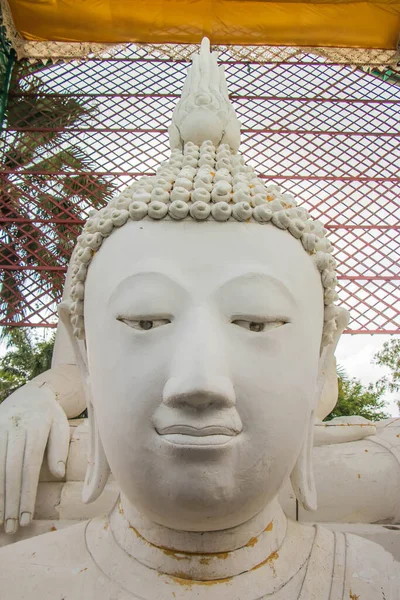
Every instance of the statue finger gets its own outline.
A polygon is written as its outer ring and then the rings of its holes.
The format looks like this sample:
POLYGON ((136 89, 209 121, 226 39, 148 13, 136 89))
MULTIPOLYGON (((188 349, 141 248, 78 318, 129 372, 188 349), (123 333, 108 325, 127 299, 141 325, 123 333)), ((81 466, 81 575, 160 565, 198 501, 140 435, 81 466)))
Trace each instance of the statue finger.
POLYGON ((49 426, 44 425, 39 431, 32 431, 27 433, 23 466, 22 467, 22 477, 19 516, 19 525, 26 526, 30 524, 33 518, 40 471, 49 434, 49 426))
POLYGON ((51 426, 50 431, 47 453, 48 466, 51 473, 56 477, 64 477, 69 448, 70 438, 70 430, 68 420, 62 408, 57 404, 56 412, 51 426))
POLYGON ((8 437, 6 464, 5 504, 5 532, 11 534, 15 533, 18 528, 18 522, 22 477, 22 469, 24 460, 26 436, 25 430, 19 426, 9 430, 8 437))
POLYGON ((0 526, 2 526, 4 522, 5 504, 5 493, 6 471, 6 459, 7 453, 8 431, 6 430, 1 432, 0 439, 0 526))

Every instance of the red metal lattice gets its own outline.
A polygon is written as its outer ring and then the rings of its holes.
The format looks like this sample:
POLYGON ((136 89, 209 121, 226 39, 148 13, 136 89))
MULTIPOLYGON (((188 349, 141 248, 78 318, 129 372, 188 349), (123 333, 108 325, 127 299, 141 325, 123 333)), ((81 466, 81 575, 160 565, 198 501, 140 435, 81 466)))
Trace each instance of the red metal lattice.
MULTIPOLYGON (((2 142, 0 241, 0 265, 5 301, 1 325, 52 326, 56 323, 55 304, 60 295, 67 265, 76 237, 92 204, 102 205, 109 196, 142 174, 153 174, 154 168, 169 155, 167 128, 185 78, 187 63, 148 56, 144 51, 128 47, 111 58, 54 65, 36 70, 24 61, 17 64, 9 98, 8 119, 2 142), (71 117, 61 115, 64 104, 70 102, 71 117)), ((263 178, 280 184, 299 198, 315 217, 320 218, 329 230, 339 264, 339 291, 341 304, 349 308, 353 317, 348 330, 355 333, 400 333, 399 262, 400 256, 399 87, 347 66, 329 63, 325 58, 299 53, 287 62, 259 64, 235 61, 226 51, 222 56, 232 101, 242 123, 242 151, 263 178)))

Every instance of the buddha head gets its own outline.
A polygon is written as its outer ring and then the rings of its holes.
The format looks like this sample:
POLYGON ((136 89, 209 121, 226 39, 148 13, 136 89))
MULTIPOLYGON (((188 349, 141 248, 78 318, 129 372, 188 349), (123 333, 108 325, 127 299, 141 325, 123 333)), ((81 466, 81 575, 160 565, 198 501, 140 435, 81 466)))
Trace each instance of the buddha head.
POLYGON ((327 367, 341 329, 338 309, 334 305, 335 265, 323 226, 311 220, 306 210, 297 207, 293 196, 281 193, 277 186, 266 186, 229 144, 205 139, 199 144, 184 140, 153 178, 144 178, 133 184, 104 209, 92 213, 78 242, 72 263, 72 297, 62 305, 59 312, 68 326, 86 383, 92 444, 84 497, 89 502, 102 493, 110 468, 127 500, 151 520, 172 529, 191 531, 214 531, 236 526, 249 520, 275 499, 284 482, 290 477, 296 494, 303 507, 313 509, 316 503, 311 461, 314 418, 327 367))

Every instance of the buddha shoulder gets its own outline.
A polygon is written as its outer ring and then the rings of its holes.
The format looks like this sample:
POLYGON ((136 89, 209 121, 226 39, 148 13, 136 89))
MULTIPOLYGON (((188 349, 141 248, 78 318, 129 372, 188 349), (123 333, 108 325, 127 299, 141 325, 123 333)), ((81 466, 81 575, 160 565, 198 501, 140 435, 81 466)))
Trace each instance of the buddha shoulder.
MULTIPOLYGON (((342 547, 336 550, 336 560, 341 555, 346 559, 341 563, 345 565, 344 584, 343 598, 354 600, 400 600, 400 563, 395 560, 392 555, 381 546, 373 542, 352 534, 336 534, 336 543, 342 547)), ((335 583, 335 578, 333 578, 333 586, 335 583)))
POLYGON ((85 539, 85 533, 87 521, 55 532, 52 532, 25 540, 0 549, 0 594, 1 600, 53 600, 57 598, 65 600, 96 600, 104 598, 108 600, 124 600, 132 597, 121 594, 96 566, 87 549, 85 539))
POLYGON ((400 600, 400 564, 395 561, 392 555, 381 546, 364 538, 346 533, 332 531, 318 524, 315 528, 316 532, 310 555, 307 562, 306 573, 301 588, 299 600, 400 600))
MULTIPOLYGON (((127 600, 133 597, 129 592, 125 592, 122 587, 111 582, 97 566, 87 548, 85 537, 87 523, 82 523, 57 532, 53 532, 11 545, 0 550, 0 580, 1 600, 52 600, 56 597, 65 600, 127 600)), ((318 526, 300 595, 294 595, 302 600, 374 600, 400 600, 400 566, 389 553, 377 544, 351 534, 335 533, 318 526)), ((285 600, 293 600, 292 596, 286 597, 283 588, 276 596, 285 600)), ((106 520, 96 519, 96 527, 106 527, 106 520)), ((109 556, 107 560, 113 562, 113 557, 109 556)))

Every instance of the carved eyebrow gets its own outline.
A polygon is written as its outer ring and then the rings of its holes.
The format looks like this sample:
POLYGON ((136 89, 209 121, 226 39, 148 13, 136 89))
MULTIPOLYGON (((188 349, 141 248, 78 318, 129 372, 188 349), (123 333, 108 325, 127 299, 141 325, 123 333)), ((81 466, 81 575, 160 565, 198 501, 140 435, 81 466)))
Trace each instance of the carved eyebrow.
POLYGON ((261 280, 262 284, 272 285, 277 288, 285 295, 292 304, 296 304, 296 300, 292 292, 283 281, 264 271, 256 270, 249 271, 246 271, 233 276, 225 280, 220 289, 230 285, 235 285, 235 283, 241 283, 247 280, 251 280, 247 283, 250 285, 257 285, 261 280))
MULTIPOLYGON (((247 270, 241 270, 242 272, 228 276, 213 293, 218 293, 226 287, 237 284, 246 283, 252 287, 256 286, 260 284, 269 286, 279 290, 288 299, 292 305, 296 306, 296 301, 293 294, 284 282, 265 271, 254 268, 247 270)), ((158 271, 152 268, 146 270, 144 268, 138 270, 119 282, 112 292, 109 298, 109 304, 113 303, 121 294, 125 294, 133 288, 137 279, 150 278, 159 283, 170 286, 186 296, 190 292, 183 283, 177 278, 164 272, 158 271)))
POLYGON ((143 276, 150 276, 160 278, 170 282, 175 285, 180 285, 176 279, 169 275, 164 272, 153 270, 138 269, 138 270, 132 273, 122 280, 117 286, 122 285, 126 282, 130 282, 130 280, 143 276))
POLYGON ((134 289, 135 284, 138 279, 147 278, 151 278, 167 285, 179 290, 184 293, 187 293, 184 287, 174 278, 164 273, 156 271, 138 270, 119 282, 112 292, 107 303, 112 304, 120 295, 125 293, 134 289))

